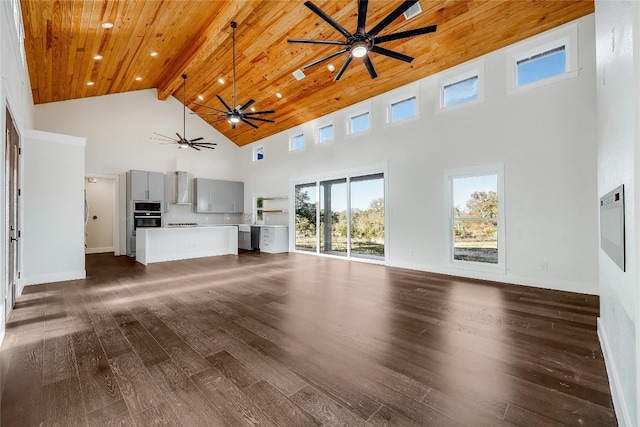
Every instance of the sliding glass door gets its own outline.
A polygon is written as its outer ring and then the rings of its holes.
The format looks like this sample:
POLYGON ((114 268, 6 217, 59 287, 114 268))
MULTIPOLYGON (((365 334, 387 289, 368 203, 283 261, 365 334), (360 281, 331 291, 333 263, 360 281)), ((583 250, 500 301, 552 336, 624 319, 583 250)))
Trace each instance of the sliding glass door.
POLYGON ((342 256, 347 256, 347 226, 348 222, 347 217, 347 178, 326 181, 319 182, 320 197, 320 253, 342 256))
POLYGON ((385 260, 385 191, 384 172, 361 174, 347 175, 334 179, 303 183, 295 185, 295 250, 306 251, 335 256, 363 258, 381 260, 385 260))
POLYGON ((350 179, 350 215, 351 219, 350 228, 350 256, 357 257, 379 259, 384 259, 385 253, 385 209, 384 186, 384 175, 380 173, 371 175, 354 177, 350 179))
POLYGON ((317 187, 316 183, 310 183, 308 184, 295 185, 295 246, 296 250, 317 252, 317 192, 317 187))

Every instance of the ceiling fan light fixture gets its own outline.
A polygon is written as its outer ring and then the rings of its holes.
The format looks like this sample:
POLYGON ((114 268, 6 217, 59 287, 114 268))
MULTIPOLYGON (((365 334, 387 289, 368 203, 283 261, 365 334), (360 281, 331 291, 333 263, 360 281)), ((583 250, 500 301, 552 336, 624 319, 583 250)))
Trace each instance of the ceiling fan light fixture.
POLYGON ((114 24, 110 22, 105 22, 101 24, 101 25, 103 29, 110 29, 114 27, 114 24))
POLYGON ((357 58, 361 58, 367 55, 368 51, 368 48, 366 43, 362 42, 356 42, 353 46, 351 50, 352 55, 357 58))
POLYGON ((240 118, 236 115, 232 115, 229 120, 232 123, 238 123, 240 122, 240 118))
POLYGON ((179 145, 179 149, 188 148, 189 145, 187 143, 183 142, 182 141, 179 145))

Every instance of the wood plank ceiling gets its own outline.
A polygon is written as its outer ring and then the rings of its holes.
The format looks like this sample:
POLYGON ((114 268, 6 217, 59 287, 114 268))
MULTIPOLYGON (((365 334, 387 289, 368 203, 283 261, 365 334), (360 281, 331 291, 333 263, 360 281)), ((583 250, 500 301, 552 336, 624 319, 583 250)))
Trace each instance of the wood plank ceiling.
MULTIPOLYGON (((258 140, 446 69, 583 16, 594 12, 593 0, 562 1, 558 0, 421 0, 422 13, 408 21, 401 16, 385 29, 380 35, 436 24, 438 32, 386 43, 385 47, 415 57, 411 64, 374 54, 370 55, 379 77, 372 81, 361 60, 354 60, 337 83, 324 63, 305 70, 307 77, 298 82, 291 74, 304 65, 338 50, 337 46, 286 43, 287 38, 344 40, 339 33, 297 0, 188 1, 84 0, 21 0, 25 32, 25 46, 33 99, 36 104, 153 88, 157 88, 159 100, 172 95, 182 101, 181 74, 187 73, 187 106, 196 111, 210 111, 194 105, 193 101, 223 109, 214 95, 219 94, 230 103, 232 98, 232 49, 230 21, 236 21, 237 89, 238 105, 253 97, 257 110, 276 109, 275 124, 266 123, 255 129, 241 123, 234 131, 226 121, 212 125, 239 146, 258 140), (102 22, 113 22, 113 29, 102 29, 102 22)), ((356 31, 357 1, 314 0, 317 5, 350 31, 356 31)), ((371 0, 366 29, 372 27, 399 5, 399 1, 371 0)), ((345 59, 343 55, 329 61, 339 69, 345 59)))

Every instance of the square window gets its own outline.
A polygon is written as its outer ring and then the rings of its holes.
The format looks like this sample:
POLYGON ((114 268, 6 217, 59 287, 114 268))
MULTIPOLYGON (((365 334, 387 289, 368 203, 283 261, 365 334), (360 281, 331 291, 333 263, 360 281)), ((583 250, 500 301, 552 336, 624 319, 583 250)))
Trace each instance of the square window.
POLYGON ((318 129, 318 143, 321 143, 331 141, 334 139, 334 128, 333 124, 329 124, 318 129))
POLYGON ((566 49, 565 44, 557 47, 538 53, 522 59, 516 60, 516 85, 519 87, 558 75, 563 74, 567 71, 566 66, 566 49))
POLYGON ((390 122, 392 123, 416 116, 417 114, 417 98, 414 96, 391 104, 390 111, 390 122))
POLYGON ((442 107, 448 107, 464 103, 473 100, 478 99, 479 95, 479 75, 474 75, 474 76, 443 86, 442 99, 442 107))
POLYGON ((256 147, 253 151, 253 160, 256 161, 260 161, 264 159, 264 148, 262 147, 256 147))
POLYGON ((349 134, 353 134, 369 130, 370 126, 370 116, 369 112, 366 112, 349 118, 349 134))
POLYGON ((300 150, 304 148, 304 135, 302 134, 297 134, 299 135, 295 135, 290 138, 290 151, 296 151, 300 150))

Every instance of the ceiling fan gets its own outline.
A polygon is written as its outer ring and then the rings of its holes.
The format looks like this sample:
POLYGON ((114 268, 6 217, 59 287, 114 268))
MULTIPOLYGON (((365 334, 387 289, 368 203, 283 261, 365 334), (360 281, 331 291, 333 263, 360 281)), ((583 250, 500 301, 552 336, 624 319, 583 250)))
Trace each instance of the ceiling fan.
POLYGON ((190 147, 200 151, 201 148, 215 149, 214 146, 218 143, 201 142, 197 142, 205 139, 202 137, 195 138, 190 140, 186 139, 186 83, 187 75, 183 74, 181 77, 183 78, 183 134, 176 133, 178 139, 170 137, 154 132, 154 134, 163 138, 150 137, 153 139, 164 141, 163 144, 170 144, 175 143, 179 144, 179 148, 185 148, 190 147))
POLYGON ((391 41, 423 34, 431 33, 436 31, 438 25, 433 25, 406 31, 379 36, 378 33, 383 30, 402 14, 414 5, 419 0, 406 0, 380 22, 367 32, 365 29, 368 4, 368 0, 358 0, 357 28, 355 33, 351 33, 309 0, 303 4, 328 23, 345 37, 346 41, 296 39, 288 39, 288 42, 293 43, 323 44, 343 46, 341 50, 306 65, 301 69, 306 69, 345 53, 350 53, 335 77, 334 82, 339 80, 354 57, 361 58, 371 77, 376 78, 377 74, 368 53, 376 53, 410 63, 415 58, 379 46, 380 44, 391 41))
POLYGON ((195 113, 203 115, 217 115, 217 118, 207 123, 216 123, 225 120, 231 123, 232 129, 236 129, 236 124, 243 122, 255 128, 260 127, 251 121, 258 121, 272 123, 276 121, 268 119, 256 116, 275 113, 275 110, 256 111, 253 109, 249 112, 246 111, 256 102, 252 98, 242 105, 238 105, 236 99, 236 78, 235 55, 235 30, 237 26, 236 22, 231 22, 233 50, 233 102, 234 108, 230 107, 220 95, 215 95, 226 109, 226 111, 195 102, 194 104, 216 111, 207 113, 195 113))

